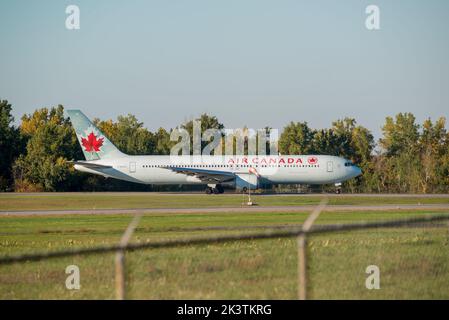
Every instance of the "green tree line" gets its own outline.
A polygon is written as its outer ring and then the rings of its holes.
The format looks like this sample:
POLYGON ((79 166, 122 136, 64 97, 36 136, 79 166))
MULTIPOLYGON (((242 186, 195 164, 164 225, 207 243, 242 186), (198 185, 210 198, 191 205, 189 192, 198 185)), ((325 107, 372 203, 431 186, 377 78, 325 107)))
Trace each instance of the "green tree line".
MULTIPOLYGON (((344 189, 349 192, 406 193, 449 193, 449 133, 446 129, 446 120, 442 117, 433 122, 430 118, 419 124, 412 113, 399 113, 394 118, 387 117, 382 128, 382 137, 376 142, 369 129, 357 124, 356 119, 348 118, 335 121, 329 128, 321 129, 310 128, 307 122, 291 122, 284 127, 279 138, 279 152, 284 155, 293 154, 324 154, 341 156, 350 159, 362 168, 363 175, 344 184, 344 189)), ((41 108, 22 116, 19 126, 15 127, 11 104, 4 100, 0 100, 0 190, 21 192, 30 191, 87 191, 120 190, 160 190, 166 188, 176 189, 176 187, 145 186, 83 173, 75 171, 69 161, 84 159, 74 131, 61 105, 50 108, 41 108)), ((122 151, 130 155, 145 154, 168 155, 171 148, 176 142, 170 140, 171 129, 160 128, 153 132, 147 129, 134 115, 129 114, 113 120, 94 119, 94 122, 109 139, 122 151)), ((201 122, 203 131, 210 128, 225 129, 224 125, 214 116, 203 114, 198 118, 201 122)), ((177 126, 192 133, 192 120, 177 126)), ((271 129, 266 127, 267 133, 271 129)))

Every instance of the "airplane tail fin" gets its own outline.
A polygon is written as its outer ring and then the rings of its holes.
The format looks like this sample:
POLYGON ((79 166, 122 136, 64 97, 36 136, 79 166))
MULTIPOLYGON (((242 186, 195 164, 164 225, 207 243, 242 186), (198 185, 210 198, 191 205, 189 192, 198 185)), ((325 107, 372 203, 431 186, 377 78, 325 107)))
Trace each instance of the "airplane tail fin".
POLYGON ((74 127, 77 137, 86 160, 95 160, 113 158, 117 158, 126 156, 112 144, 109 140, 80 110, 66 110, 70 118, 73 127, 74 127))

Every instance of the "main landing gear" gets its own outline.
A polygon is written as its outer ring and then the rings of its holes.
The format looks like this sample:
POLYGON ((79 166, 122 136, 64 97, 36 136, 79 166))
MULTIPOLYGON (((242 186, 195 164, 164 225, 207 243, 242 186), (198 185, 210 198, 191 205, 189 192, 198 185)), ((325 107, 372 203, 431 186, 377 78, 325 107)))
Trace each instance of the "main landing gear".
POLYGON ((342 189, 341 187, 342 183, 335 183, 335 188, 336 186, 335 193, 337 194, 341 194, 342 190, 342 189))
POLYGON ((224 189, 221 185, 217 184, 218 185, 212 185, 214 186, 208 185, 208 186, 205 191, 206 194, 220 194, 224 193, 224 189))

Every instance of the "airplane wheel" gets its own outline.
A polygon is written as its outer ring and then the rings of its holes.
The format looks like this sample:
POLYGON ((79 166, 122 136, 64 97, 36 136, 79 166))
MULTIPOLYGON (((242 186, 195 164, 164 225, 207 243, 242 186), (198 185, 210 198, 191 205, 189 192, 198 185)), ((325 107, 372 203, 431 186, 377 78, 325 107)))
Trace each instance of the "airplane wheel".
POLYGON ((205 191, 206 194, 211 194, 212 192, 212 188, 208 187, 207 187, 205 191))
POLYGON ((335 192, 337 193, 335 194, 341 194, 341 189, 339 188, 337 188, 335 192))
POLYGON ((217 188, 213 188, 213 190, 212 190, 214 194, 219 194, 220 192, 217 188))
POLYGON ((243 187, 242 190, 243 193, 247 193, 248 189, 247 187, 243 187))

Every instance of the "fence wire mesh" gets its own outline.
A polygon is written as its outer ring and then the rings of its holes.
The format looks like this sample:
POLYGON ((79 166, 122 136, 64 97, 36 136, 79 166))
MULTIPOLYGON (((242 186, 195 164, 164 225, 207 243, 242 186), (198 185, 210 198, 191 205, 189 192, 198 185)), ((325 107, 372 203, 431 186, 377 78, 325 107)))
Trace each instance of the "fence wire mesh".
MULTIPOLYGON (((125 278, 126 299, 296 299, 298 295, 298 249, 296 236, 304 234, 301 224, 291 224, 196 227, 185 227, 155 231, 144 227, 137 227, 131 241, 126 247, 125 278)), ((414 218, 339 224, 321 224, 312 226, 307 235, 307 299, 425 299, 430 298, 449 299, 449 214, 419 216, 414 218), (367 266, 378 266, 380 275, 380 289, 367 289, 367 266)), ((83 246, 78 246, 75 239, 75 249, 27 253, 0 257, 0 299, 112 299, 116 297, 116 271, 114 265, 115 253, 124 247, 111 241, 100 245, 96 241, 94 247, 82 242, 83 246), (78 265, 81 270, 81 290, 67 290, 65 283, 68 275, 63 271, 69 265, 78 265)))

